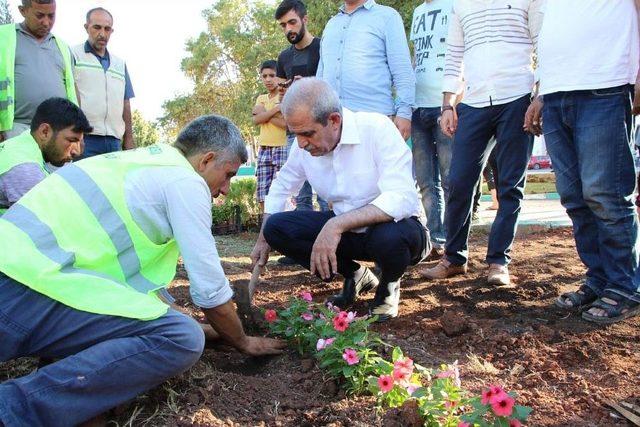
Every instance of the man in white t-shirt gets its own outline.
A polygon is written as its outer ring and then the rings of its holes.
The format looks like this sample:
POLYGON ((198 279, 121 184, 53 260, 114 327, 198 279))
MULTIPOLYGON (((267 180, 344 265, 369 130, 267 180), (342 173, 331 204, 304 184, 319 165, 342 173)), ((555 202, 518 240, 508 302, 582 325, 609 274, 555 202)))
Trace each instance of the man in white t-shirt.
POLYGON ((433 247, 430 259, 438 259, 442 256, 446 237, 444 221, 445 202, 449 194, 448 178, 452 155, 452 138, 443 134, 438 122, 441 115, 442 87, 443 83, 447 46, 446 42, 453 0, 426 0, 414 10, 410 35, 410 39, 413 44, 416 81, 415 98, 415 109, 412 116, 412 150, 416 180, 421 193, 422 202, 428 221, 428 226, 433 247))
POLYGON ((614 323, 640 312, 640 301, 638 269, 638 224, 634 208, 635 171, 630 142, 632 114, 638 114, 639 58, 640 47, 638 24, 640 1, 626 0, 566 0, 548 2, 538 44, 540 95, 528 112, 525 127, 539 134, 542 126, 546 143, 556 173, 556 184, 562 203, 573 223, 576 246, 581 259, 587 268, 586 279, 578 290, 561 295, 556 302, 558 306, 570 309, 583 309, 582 316, 585 320, 602 324, 614 323), (632 106, 633 83, 636 87, 635 105, 632 106), (540 108, 544 120, 540 123, 540 108))

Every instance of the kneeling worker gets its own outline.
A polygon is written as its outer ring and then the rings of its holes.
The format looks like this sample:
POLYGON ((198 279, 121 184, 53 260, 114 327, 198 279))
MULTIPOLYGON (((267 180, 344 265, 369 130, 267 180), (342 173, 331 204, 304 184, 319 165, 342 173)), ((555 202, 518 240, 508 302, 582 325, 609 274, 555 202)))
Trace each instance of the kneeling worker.
POLYGON ((82 153, 83 141, 84 134, 90 133, 92 128, 84 114, 75 104, 65 98, 51 98, 42 102, 37 108, 30 126, 30 130, 7 140, 0 145, 0 215, 49 174, 45 164, 49 163, 54 166, 59 167, 70 161, 82 153))
POLYGON ((326 82, 315 78, 304 78, 296 82, 288 89, 281 106, 288 128, 297 138, 287 161, 272 184, 265 201, 265 221, 251 256, 253 262, 264 266, 271 248, 289 257, 324 280, 330 280, 336 272, 344 277, 342 293, 329 300, 343 309, 351 305, 359 294, 378 286, 369 312, 382 320, 397 316, 400 291, 400 279, 407 267, 422 260, 431 248, 412 174, 412 156, 399 131, 386 116, 374 113, 354 112, 342 107, 337 95, 326 82), (283 212, 288 199, 297 193, 305 181, 309 182, 321 198, 332 203, 333 211, 321 212, 283 212), (379 278, 355 260, 375 261, 382 271, 379 278))
POLYGON ((160 145, 98 156, 65 166, 42 181, 0 217, 0 319, 11 319, 0 323, 0 362, 28 355, 61 359, 24 377, 0 383, 0 425, 56 426, 77 424, 130 399, 191 367, 200 357, 204 344, 203 330, 195 320, 166 306, 157 294, 172 281, 180 253, 190 279, 191 297, 221 338, 244 353, 255 355, 279 353, 285 344, 277 340, 246 336, 231 300, 232 291, 222 269, 211 231, 211 198, 228 192, 230 180, 248 156, 239 131, 229 120, 218 116, 204 116, 192 122, 180 133, 174 146, 160 145))

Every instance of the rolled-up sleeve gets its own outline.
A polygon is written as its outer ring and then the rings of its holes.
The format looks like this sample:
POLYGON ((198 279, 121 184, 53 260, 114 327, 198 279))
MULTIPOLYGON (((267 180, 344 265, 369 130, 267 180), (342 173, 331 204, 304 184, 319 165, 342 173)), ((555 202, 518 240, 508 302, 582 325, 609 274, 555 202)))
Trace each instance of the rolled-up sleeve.
POLYGON ((411 62, 411 58, 407 40, 401 16, 395 11, 389 18, 385 27, 385 41, 388 65, 391 73, 398 100, 396 115, 406 119, 411 120, 415 97, 415 75, 411 62))
POLYGON ((380 193, 371 203, 393 218, 397 222, 416 214, 416 207, 418 203, 418 196, 412 173, 412 156, 408 147, 391 121, 386 120, 375 140, 373 156, 376 166, 380 172, 377 185, 380 193))
POLYGON ((228 302, 232 297, 233 293, 228 280, 225 276, 211 231, 212 224, 211 207, 211 194, 204 181, 194 184, 193 180, 180 180, 165 188, 165 194, 168 218, 176 241, 179 247, 190 282, 190 294, 195 305, 201 308, 212 308, 228 302))
POLYGON ((268 214, 272 214, 284 211, 288 199, 299 192, 306 179, 305 173, 301 163, 302 151, 294 142, 285 165, 281 168, 270 187, 264 203, 264 212, 268 214))

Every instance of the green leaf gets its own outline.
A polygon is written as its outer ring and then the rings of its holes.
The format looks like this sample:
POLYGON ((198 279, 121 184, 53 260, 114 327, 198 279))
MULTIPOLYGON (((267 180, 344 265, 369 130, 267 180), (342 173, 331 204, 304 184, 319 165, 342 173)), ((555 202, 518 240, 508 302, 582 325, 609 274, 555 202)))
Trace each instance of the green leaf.
POLYGON ((394 362, 398 360, 403 357, 403 355, 402 350, 398 347, 394 347, 393 351, 392 352, 392 359, 394 362))
POLYGON ((518 405, 514 406, 514 417, 521 421, 525 421, 529 415, 530 415, 533 410, 532 408, 518 405))

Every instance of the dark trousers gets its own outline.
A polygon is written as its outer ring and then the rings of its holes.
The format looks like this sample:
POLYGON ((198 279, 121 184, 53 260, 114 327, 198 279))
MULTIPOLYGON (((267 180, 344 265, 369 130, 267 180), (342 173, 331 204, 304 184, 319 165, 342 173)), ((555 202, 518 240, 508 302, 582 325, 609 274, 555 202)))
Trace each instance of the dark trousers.
POLYGON ((121 140, 112 136, 90 135, 84 135, 84 141, 85 147, 83 153, 78 160, 91 157, 97 155, 99 155, 122 150, 122 145, 121 140))
POLYGON ((453 144, 452 162, 449 178, 450 189, 445 222, 447 232, 446 257, 451 263, 460 265, 467 262, 468 252, 468 239, 471 220, 472 201, 480 174, 492 150, 494 149, 497 167, 497 191, 500 205, 490 232, 486 262, 504 265, 509 264, 511 247, 514 239, 525 186, 526 171, 533 144, 533 137, 523 130, 524 117, 531 98, 527 95, 506 104, 477 108, 462 104, 457 105, 458 119, 458 127, 453 144), (491 140, 495 135, 495 143, 491 140))
MULTIPOLYGON (((430 248, 428 233, 415 217, 395 222, 381 223, 368 227, 367 231, 362 233, 347 232, 343 234, 337 249, 338 272, 344 277, 351 277, 360 266, 356 261, 376 261, 382 272, 381 281, 385 283, 397 281, 409 266, 420 261, 430 248)), ((313 244, 326 222, 336 215, 332 212, 292 211, 274 214, 270 216, 263 230, 264 237, 272 248, 293 259, 302 266, 309 269, 313 244)))

